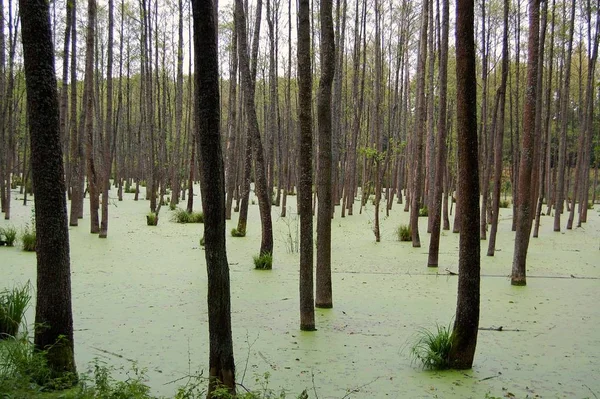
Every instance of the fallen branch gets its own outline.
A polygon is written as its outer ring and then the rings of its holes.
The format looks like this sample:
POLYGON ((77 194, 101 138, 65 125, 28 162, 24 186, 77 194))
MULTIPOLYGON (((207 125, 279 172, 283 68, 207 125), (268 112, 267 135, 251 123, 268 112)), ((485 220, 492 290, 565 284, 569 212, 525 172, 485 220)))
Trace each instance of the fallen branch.
POLYGON ((500 326, 498 327, 480 327, 479 330, 490 331, 498 331, 498 332, 502 331, 517 332, 521 332, 525 330, 515 329, 506 329, 502 327, 504 326, 500 326))

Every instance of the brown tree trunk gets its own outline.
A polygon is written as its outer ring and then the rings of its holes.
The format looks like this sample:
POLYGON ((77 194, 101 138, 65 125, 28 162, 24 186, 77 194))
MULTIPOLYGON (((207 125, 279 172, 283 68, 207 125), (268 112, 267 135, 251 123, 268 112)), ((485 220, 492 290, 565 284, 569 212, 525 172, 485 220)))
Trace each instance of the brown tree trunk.
POLYGON ((213 1, 193 0, 194 38, 194 75, 196 91, 196 113, 197 129, 195 133, 201 169, 201 178, 202 204, 204 215, 205 254, 207 267, 208 281, 209 355, 209 385, 207 398, 211 399, 216 388, 222 385, 226 387, 231 394, 235 396, 235 369, 231 325, 230 284, 226 251, 225 192, 225 183, 220 130, 217 34, 217 28, 213 1))
POLYGON ((456 65, 457 99, 458 161, 458 204, 462 213, 460 219, 459 267, 458 294, 455 320, 452 335, 452 344, 449 355, 449 366, 456 369, 468 369, 472 367, 476 347, 479 319, 480 293, 480 251, 479 228, 479 192, 476 99, 476 78, 474 28, 474 0, 457 0, 456 23, 456 65))
POLYGON ((300 281, 299 285, 300 295, 300 329, 304 331, 315 331, 313 280, 313 221, 311 208, 313 179, 312 174, 312 117, 311 113, 312 97, 312 78, 310 45, 311 41, 310 32, 310 7, 309 0, 299 0, 298 7, 298 26, 297 30, 298 38, 297 56, 298 60, 298 118, 300 127, 298 161, 299 174, 298 189, 298 209, 300 216, 300 281))
POLYGON ((332 114, 331 110, 332 86, 335 70, 335 49, 332 10, 332 0, 322 0, 320 6, 321 42, 321 78, 319 83, 318 104, 318 152, 319 168, 317 173, 318 185, 317 250, 316 281, 316 308, 329 308, 333 307, 332 294, 331 267, 331 221, 333 212, 332 189, 332 114))
POLYGON ((529 0, 529 27, 527 81, 523 123, 523 138, 521 148, 521 157, 520 161, 517 211, 518 211, 514 253, 511 280, 511 285, 526 285, 526 259, 532 224, 531 215, 533 206, 531 197, 531 186, 533 162, 534 155, 536 100, 538 92, 537 84, 539 44, 539 22, 540 0, 529 0))
POLYGON ((440 233, 441 221, 443 183, 445 171, 446 155, 446 145, 447 129, 446 125, 447 111, 447 76, 448 54, 449 9, 449 0, 442 0, 442 18, 439 68, 439 102, 438 133, 436 139, 437 154, 436 159, 434 191, 429 212, 429 216, 432 221, 428 261, 427 265, 430 267, 438 267, 438 262, 440 233))
POLYGON ((33 186, 35 192, 37 272, 37 290, 34 343, 38 349, 47 351, 45 355, 51 370, 58 375, 67 377, 64 382, 77 380, 73 346, 73 322, 71 300, 70 264, 64 174, 60 134, 59 107, 49 15, 49 3, 44 0, 30 1, 21 0, 19 4, 22 23, 22 33, 27 94, 27 101, 32 157, 33 186))

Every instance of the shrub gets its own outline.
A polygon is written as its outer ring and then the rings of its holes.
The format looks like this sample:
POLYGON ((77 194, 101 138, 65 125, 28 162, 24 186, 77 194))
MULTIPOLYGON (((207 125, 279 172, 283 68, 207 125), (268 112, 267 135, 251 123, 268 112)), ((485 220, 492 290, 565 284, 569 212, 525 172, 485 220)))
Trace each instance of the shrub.
POLYGON ((437 325, 435 332, 427 329, 422 329, 418 332, 416 341, 411 349, 411 355, 413 362, 417 361, 421 362, 424 369, 431 370, 443 370, 449 368, 449 355, 453 340, 453 336, 451 326, 446 327, 437 325))
POLYGON ((28 307, 31 300, 31 286, 29 282, 21 287, 15 287, 11 290, 6 289, 0 292, 0 340, 9 337, 15 337, 24 318, 24 315, 28 307))
POLYGON ((419 217, 427 217, 428 215, 428 207, 426 205, 422 207, 424 208, 420 208, 419 211, 419 217))
POLYGON ((203 223, 203 212, 192 212, 190 213, 185 210, 180 208, 176 208, 172 216, 172 221, 179 223, 203 223))
POLYGON ((272 268, 272 254, 270 253, 266 253, 261 255, 255 256, 253 258, 255 269, 264 270, 271 270, 272 268))
POLYGON ((158 222, 158 214, 157 214, 154 212, 149 212, 146 216, 148 226, 157 226, 158 222))
POLYGON ((508 200, 500 200, 499 203, 499 208, 508 208, 510 204, 510 201, 508 200))
POLYGON ((412 233, 411 229, 409 225, 400 225, 397 229, 397 236, 398 240, 402 242, 411 241, 412 239, 412 233))
POLYGON ((231 231, 232 238, 233 237, 245 237, 246 233, 246 231, 244 230, 238 230, 237 228, 233 228, 231 231))
POLYGON ((35 230, 31 229, 28 227, 26 227, 23 232, 21 237, 22 247, 23 245, 23 250, 28 252, 32 252, 36 251, 36 241, 37 239, 35 230))
POLYGON ((14 242, 16 241, 17 234, 17 230, 12 226, 8 226, 4 228, 0 228, 0 241, 4 241, 7 246, 14 246, 14 242))

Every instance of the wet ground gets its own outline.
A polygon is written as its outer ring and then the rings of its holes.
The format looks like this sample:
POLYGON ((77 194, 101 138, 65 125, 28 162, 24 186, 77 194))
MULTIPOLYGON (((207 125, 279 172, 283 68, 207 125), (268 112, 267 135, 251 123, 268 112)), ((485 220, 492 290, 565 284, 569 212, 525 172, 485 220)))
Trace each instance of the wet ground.
MULTIPOLYGON (((382 241, 376 244, 372 231, 373 205, 359 213, 357 201, 354 215, 341 218, 338 209, 332 222, 334 309, 316 311, 317 332, 299 332, 298 275, 298 254, 290 251, 291 244, 297 244, 297 218, 295 214, 295 197, 288 197, 288 218, 279 218, 280 208, 272 207, 275 232, 274 270, 254 271, 252 259, 261 244, 257 205, 250 205, 248 233, 245 238, 228 238, 228 257, 231 269, 233 334, 238 381, 255 388, 255 377, 270 372, 270 386, 296 394, 307 388, 311 398, 342 398, 352 391, 351 397, 404 398, 483 398, 487 397, 598 398, 600 391, 600 205, 588 212, 588 222, 581 228, 556 233, 552 231, 553 218, 544 216, 539 238, 530 240, 527 287, 512 287, 509 280, 515 236, 510 230, 513 209, 502 209, 496 256, 486 257, 488 241, 482 241, 481 317, 478 344, 473 370, 462 372, 426 372, 410 362, 409 349, 419 328, 435 328, 436 323, 448 326, 455 312, 457 276, 448 275, 446 269, 457 272, 459 234, 442 232, 439 269, 426 268, 429 236, 426 232, 426 218, 420 218, 421 249, 397 241, 395 231, 399 224, 408 222, 408 214, 396 203, 388 218, 381 212, 382 241)), ((181 225, 170 221, 170 211, 163 206, 158 227, 146 226, 147 201, 133 202, 133 194, 126 194, 123 203, 111 199, 109 237, 106 241, 90 234, 87 214, 78 227, 70 228, 74 324, 77 363, 80 371, 87 370, 94 358, 130 369, 132 360, 147 370, 148 382, 155 394, 172 396, 184 375, 206 370, 208 362, 208 342, 205 259, 199 243, 203 225, 181 225)), ((0 287, 35 279, 35 254, 4 246, 0 250, 0 287)), ((11 224, 20 229, 30 220, 31 208, 22 206, 18 193, 14 192, 11 224)), ((228 224, 228 231, 237 225, 237 213, 228 224)), ((195 210, 201 209, 199 197, 195 197, 195 210)), ((33 309, 29 310, 28 321, 33 322, 33 309)), ((0 227, 10 224, 0 219, 0 227)))

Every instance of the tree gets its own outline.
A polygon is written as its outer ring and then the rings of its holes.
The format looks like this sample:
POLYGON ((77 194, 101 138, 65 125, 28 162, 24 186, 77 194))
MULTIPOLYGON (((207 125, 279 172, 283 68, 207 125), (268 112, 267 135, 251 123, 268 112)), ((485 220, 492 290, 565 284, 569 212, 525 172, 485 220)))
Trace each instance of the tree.
POLYGON ((329 308, 333 307, 332 294, 331 271, 331 221, 333 210, 332 187, 332 114, 331 110, 332 86, 335 70, 335 49, 332 10, 332 0, 323 0, 320 5, 321 37, 321 79, 319 84, 318 103, 318 138, 319 150, 318 192, 317 249, 316 294, 316 307, 323 308, 329 308))
POLYGON ((34 186, 37 241, 36 245, 37 259, 37 289, 34 344, 39 350, 47 350, 46 355, 49 367, 59 375, 69 374, 76 378, 76 370, 73 347, 73 322, 71 302, 70 262, 64 175, 60 134, 59 107, 48 2, 44 0, 19 1, 22 24, 22 36, 31 146, 32 173, 34 186))
POLYGON ((535 122, 538 74, 539 30, 539 22, 540 0, 530 0, 529 7, 529 26, 527 82, 523 121, 523 133, 519 172, 519 176, 516 235, 511 280, 511 285, 526 285, 526 259, 532 224, 532 212, 533 206, 531 192, 532 188, 532 175, 535 146, 535 122))
POLYGON ((225 189, 224 165, 221 147, 220 127, 218 50, 217 49, 217 27, 215 19, 215 3, 211 0, 193 0, 194 59, 195 103, 197 128, 196 133, 198 157, 200 159, 202 203, 204 215, 205 256, 207 265, 208 283, 208 305, 210 352, 209 357, 209 383, 208 398, 212 398, 212 393, 219 383, 224 385, 235 395, 235 369, 231 328, 230 289, 229 271, 226 253, 225 189))
POLYGON ((299 0, 298 7, 298 46, 297 50, 298 64, 298 116, 300 128, 298 160, 299 175, 298 180, 298 209, 300 216, 300 280, 299 284, 300 296, 300 329, 306 331, 315 331, 314 310, 313 277, 313 244, 312 191, 313 180, 312 175, 312 117, 311 113, 312 97, 312 82, 310 38, 310 5, 309 0, 299 0))
POLYGON ((457 0, 456 17, 456 70, 458 149, 458 205, 461 209, 460 226, 458 294, 455 320, 452 333, 453 339, 449 357, 450 367, 457 369, 468 369, 472 367, 476 347, 479 319, 480 287, 479 191, 476 98, 476 75, 474 29, 474 0, 457 0))
MULTIPOLYGON (((254 100, 255 93, 254 80, 251 70, 248 58, 248 50, 246 28, 246 19, 243 8, 242 0, 236 0, 235 5, 235 12, 236 28, 238 35, 238 42, 239 64, 241 75, 242 88, 244 93, 245 110, 248 121, 248 128, 249 138, 252 143, 253 156, 255 161, 255 180, 256 184, 255 189, 259 203, 259 207, 262 229, 262 238, 261 242, 260 255, 269 254, 273 254, 273 237, 271 213, 270 214, 271 203, 266 174, 266 165, 254 100)), ((258 45, 256 38, 254 44, 258 45)))

